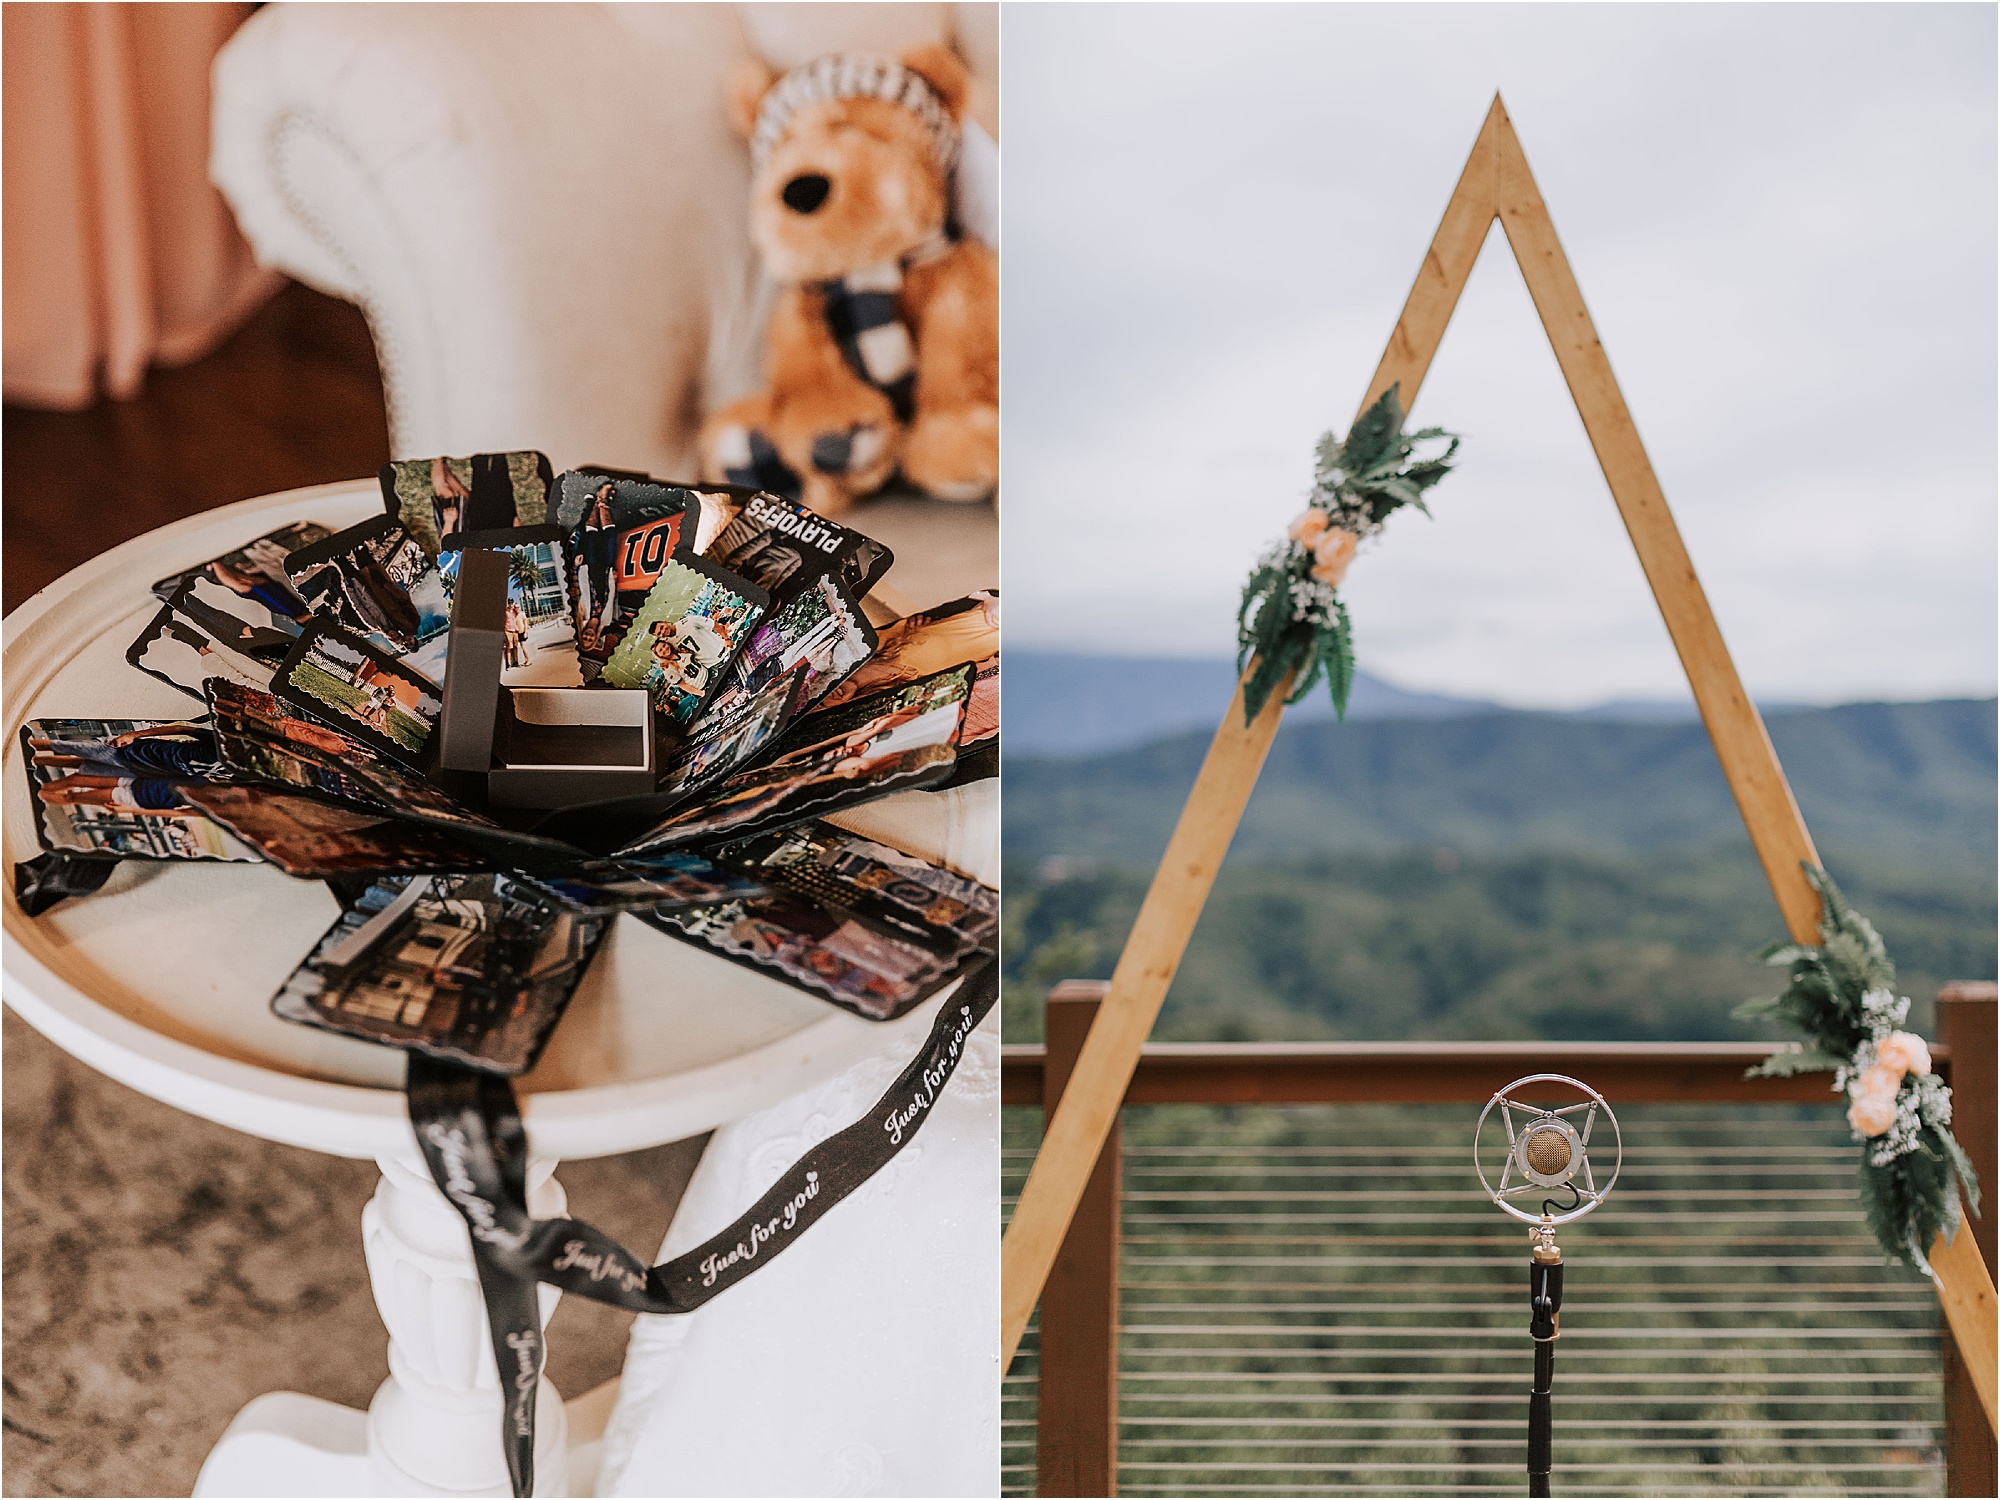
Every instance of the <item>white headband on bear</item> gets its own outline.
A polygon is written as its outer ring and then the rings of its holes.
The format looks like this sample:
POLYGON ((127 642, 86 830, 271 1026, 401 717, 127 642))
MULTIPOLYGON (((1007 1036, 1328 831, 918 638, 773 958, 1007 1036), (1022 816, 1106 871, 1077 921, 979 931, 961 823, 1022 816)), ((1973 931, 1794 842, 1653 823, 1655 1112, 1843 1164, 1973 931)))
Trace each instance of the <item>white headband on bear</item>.
POLYGON ((785 134, 792 116, 801 108, 842 98, 873 98, 900 105, 914 114, 931 133, 934 156, 942 172, 951 172, 959 146, 959 124, 925 78, 892 59, 854 54, 830 54, 790 71, 762 98, 750 140, 753 167, 759 169, 785 134))

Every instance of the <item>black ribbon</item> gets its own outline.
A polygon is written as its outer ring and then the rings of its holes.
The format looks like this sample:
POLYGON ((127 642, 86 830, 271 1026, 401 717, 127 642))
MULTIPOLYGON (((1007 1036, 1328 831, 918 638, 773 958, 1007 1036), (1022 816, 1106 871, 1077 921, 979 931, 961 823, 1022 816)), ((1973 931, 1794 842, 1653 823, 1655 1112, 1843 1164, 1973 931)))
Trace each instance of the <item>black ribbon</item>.
POLYGON ((107 881, 120 861, 98 857, 82 857, 56 852, 47 852, 31 860, 16 863, 14 867, 15 900, 26 916, 39 916, 64 900, 93 893, 107 881))
POLYGON ((534 1220, 527 1209, 527 1141, 512 1088, 506 1079, 411 1053, 407 1081, 408 1110, 427 1164, 440 1189, 466 1219, 504 1397, 502 1439, 515 1496, 532 1496, 537 1389, 545 1353, 535 1284, 545 1281, 569 1293, 641 1313, 690 1313, 788 1249, 801 1233, 894 1157, 929 1117, 955 1070, 969 1038, 997 1000, 999 975, 990 960, 968 976, 942 1007, 924 1046, 866 1115, 804 1154, 744 1215, 700 1246, 654 1267, 588 1224, 574 1219, 534 1220))

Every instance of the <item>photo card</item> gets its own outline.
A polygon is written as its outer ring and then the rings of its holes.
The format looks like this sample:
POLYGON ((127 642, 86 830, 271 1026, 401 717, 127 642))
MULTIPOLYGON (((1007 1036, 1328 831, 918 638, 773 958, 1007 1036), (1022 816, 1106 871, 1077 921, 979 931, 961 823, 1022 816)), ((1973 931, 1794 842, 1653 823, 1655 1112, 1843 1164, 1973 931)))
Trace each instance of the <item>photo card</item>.
POLYGON ((253 688, 268 689, 275 666, 220 645, 199 626, 164 606, 126 653, 129 664, 200 699, 205 699, 205 684, 212 676, 253 688))
POLYGON ((436 563, 397 520, 378 515, 291 553, 284 564, 295 590, 316 616, 336 623, 430 678, 441 674, 450 619, 449 591, 436 563))
POLYGON ((753 493, 702 555, 766 590, 774 613, 782 612, 796 596, 821 577, 837 578, 855 601, 863 598, 890 569, 895 557, 887 547, 798 503, 764 492, 753 493))
POLYGON ((671 563, 692 558, 700 502, 690 490, 622 471, 579 469, 557 476, 554 520, 568 534, 576 561, 571 584, 571 605, 585 678, 590 678, 621 642, 627 623, 644 602, 664 569, 671 563))
POLYGON ((368 746, 412 766, 421 766, 441 709, 440 689, 432 680, 336 624, 315 619, 285 659, 273 679, 276 695, 368 746))
MULTIPOLYGON (((217 742, 233 774, 241 781, 270 787, 294 789, 360 809, 382 812, 388 806, 372 779, 358 772, 345 755, 218 726, 217 742)), ((373 752, 354 742, 354 750, 373 756, 373 752)))
MULTIPOLYGON (((1000 728, 1000 657, 997 653, 974 664, 975 674, 965 718, 958 741, 962 760, 968 750, 989 745, 996 747, 1000 728)), ((997 765, 990 774, 997 774, 997 765)))
POLYGON ((772 760, 735 774, 679 807, 620 851, 622 855, 726 838, 733 840, 860 804, 895 792, 935 786, 951 775, 957 761, 955 743, 969 697, 973 668, 963 666, 829 712, 800 719, 783 737, 772 760))
POLYGON ((662 790, 690 795, 751 763, 779 737, 795 716, 807 669, 802 663, 725 709, 704 714, 662 769, 662 790))
POLYGON ((981 591, 876 627, 878 642, 875 654, 822 700, 820 707, 829 707, 912 681, 950 667, 993 658, 999 651, 999 599, 997 591, 981 591))
POLYGON ((693 547, 698 554, 706 556, 715 540, 737 517, 750 500, 765 492, 754 487, 726 483, 662 481, 645 474, 623 471, 599 465, 584 465, 582 471, 646 480, 688 490, 698 503, 698 515, 693 528, 693 547))
MULTIPOLYGON (((463 554, 474 550, 499 551, 509 554, 505 642, 500 681, 506 687, 575 687, 584 685, 571 600, 574 563, 572 537, 557 526, 545 525, 476 532, 462 532, 446 538, 437 560, 445 584, 447 617, 463 554)), ((431 676, 442 682, 444 654, 440 650, 438 671, 431 676)))
POLYGON ((951 954, 974 948, 997 950, 999 907, 997 891, 930 861, 911 856, 819 820, 722 846, 714 851, 715 859, 739 866, 770 884, 864 918, 917 944, 951 954))
POLYGON ((286 711, 288 706, 272 696, 218 681, 211 683, 212 722, 220 755, 236 780, 300 791, 369 811, 445 825, 489 826, 486 819, 463 807, 437 787, 356 740, 286 711))
POLYGON ((691 555, 665 563, 600 673, 600 680, 613 686, 646 689, 657 713, 681 727, 692 723, 719 688, 769 604, 766 592, 705 560, 691 555))
POLYGON ((927 744, 957 744, 978 676, 976 663, 945 668, 906 684, 836 706, 819 708, 790 724, 773 754, 773 763, 800 761, 837 745, 870 746, 880 752, 927 744))
POLYGON ((582 861, 561 872, 535 875, 532 883, 576 905, 598 911, 676 909, 758 897, 767 893, 768 885, 739 868, 687 851, 669 851, 644 859, 601 859, 582 861))
POLYGON ((698 515, 694 528, 693 550, 704 556, 723 530, 735 519, 749 499, 762 492, 753 489, 723 484, 703 484, 687 486, 698 503, 698 515))
POLYGON ((210 682, 211 719, 220 756, 236 778, 333 799, 353 808, 443 830, 458 842, 484 851, 484 862, 539 868, 566 866, 580 857, 579 850, 561 841, 497 825, 422 777, 359 741, 292 713, 283 700, 216 679, 210 682))
POLYGON ((275 866, 296 877, 322 879, 361 875, 481 870, 491 864, 490 856, 442 831, 308 797, 252 785, 192 785, 181 788, 184 798, 275 866))
POLYGON ((187 799, 185 790, 229 776, 208 726, 182 721, 68 719, 30 719, 21 729, 21 742, 38 840, 51 853, 117 858, 257 862, 259 855, 187 799))
POLYGON ((678 911, 656 910, 640 914, 640 919, 661 931, 870 1020, 885 1021, 900 1016, 945 986, 971 965, 986 962, 985 954, 971 948, 957 955, 944 954, 884 931, 857 916, 788 890, 764 897, 678 911))
POLYGON ((833 577, 823 575, 766 619, 743 647, 723 689, 714 700, 714 711, 728 712, 770 680, 804 664, 805 672, 794 715, 805 713, 873 654, 878 638, 862 611, 857 598, 833 577))
POLYGON ((377 473, 386 511, 431 555, 436 556, 444 537, 460 532, 522 526, 539 526, 548 522, 554 471, 546 456, 530 449, 507 452, 387 462, 377 473))
POLYGON ((273 998, 272 1011, 285 1019, 507 1076, 519 1075, 534 1064, 614 917, 580 910, 504 873, 391 877, 373 884, 341 916, 273 998))
POLYGON ((332 535, 331 529, 310 521, 288 524, 218 558, 155 581, 150 592, 222 645, 273 664, 282 659, 303 629, 310 610, 291 585, 284 563, 291 552, 332 535))

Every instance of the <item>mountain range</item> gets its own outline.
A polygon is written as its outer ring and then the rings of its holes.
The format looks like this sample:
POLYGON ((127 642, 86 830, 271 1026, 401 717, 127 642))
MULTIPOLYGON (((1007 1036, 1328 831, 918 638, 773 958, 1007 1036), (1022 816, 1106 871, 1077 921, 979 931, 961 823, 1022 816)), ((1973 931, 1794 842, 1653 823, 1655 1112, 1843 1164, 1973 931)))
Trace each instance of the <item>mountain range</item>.
MULTIPOLYGON (((1214 727, 1231 698, 1238 674, 1227 660, 1112 657, 1016 649, 1008 653, 1006 733, 1011 752, 1039 755, 1081 755, 1127 748, 1183 732, 1214 727)), ((1498 703, 1402 689, 1366 673, 1357 673, 1347 710, 1348 720, 1461 717, 1507 711, 1498 703)), ((1645 723, 1694 722, 1698 716, 1691 696, 1665 700, 1619 700, 1568 713, 1562 717, 1645 723)), ((1328 695, 1322 688, 1288 711, 1288 723, 1330 721, 1335 718, 1328 695)), ((1799 705, 1761 704, 1768 714, 1799 705)))
MULTIPOLYGON (((1743 838, 1733 801, 1700 722, 1646 722, 1437 704, 1394 718, 1363 714, 1359 691, 1348 723, 1290 719, 1279 732, 1232 849, 1233 858, 1444 847, 1471 853, 1511 853, 1535 848, 1624 857, 1743 838)), ((1993 874, 1996 840, 1995 701, 1965 699, 1769 711, 1768 728, 1810 828, 1825 851, 1862 847, 1895 863, 1993 874)), ((1213 732, 1207 728, 1105 753, 1054 757, 1026 754, 1016 724, 1037 712, 1015 675, 1009 680, 1004 791, 1006 854, 1017 865, 1059 857, 1151 866, 1162 851, 1213 732)), ((1106 704, 1078 697, 1070 703, 1078 713, 1105 714, 1106 704)))

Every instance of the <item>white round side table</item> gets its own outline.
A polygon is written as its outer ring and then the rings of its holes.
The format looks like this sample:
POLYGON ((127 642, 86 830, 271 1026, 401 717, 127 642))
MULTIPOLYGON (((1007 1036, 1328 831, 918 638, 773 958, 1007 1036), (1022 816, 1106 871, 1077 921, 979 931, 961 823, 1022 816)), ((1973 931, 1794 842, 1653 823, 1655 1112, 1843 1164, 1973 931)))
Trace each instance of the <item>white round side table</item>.
MULTIPOLYGON (((269 997, 339 913, 324 884, 291 878, 267 865, 125 862, 99 892, 30 919, 9 899, 5 908, 4 1001, 54 1044, 115 1080, 188 1113, 269 1140, 344 1157, 375 1158, 384 1174, 361 1225, 372 1288, 390 1339, 390 1373, 366 1413, 291 1392, 261 1396, 241 1411, 203 1467, 196 1495, 509 1495, 499 1437, 500 1395, 464 1223, 430 1181, 405 1113, 401 1053, 278 1020, 269 997)), ((620 917, 534 1070, 515 1082, 532 1148, 531 1209, 542 1218, 563 1211, 556 1161, 624 1153, 694 1136, 772 1105, 930 1027, 942 995, 893 1024, 870 1024, 620 917)), ((9 867, 39 853, 18 740, 23 721, 40 717, 185 718, 201 712, 193 699, 128 665, 124 653, 158 607, 150 582, 225 552, 290 520, 311 519, 338 530, 381 509, 373 480, 320 486, 244 501, 167 526, 111 550, 40 592, 4 621, 4 851, 9 867)), ((543 1380, 536 1495, 572 1494, 569 1443, 593 1438, 611 1404, 606 1390, 580 1397, 571 1413, 543 1380)), ((545 1321, 559 1294, 542 1287, 545 1321)), ((574 1476, 588 1493, 588 1462, 574 1476)))

